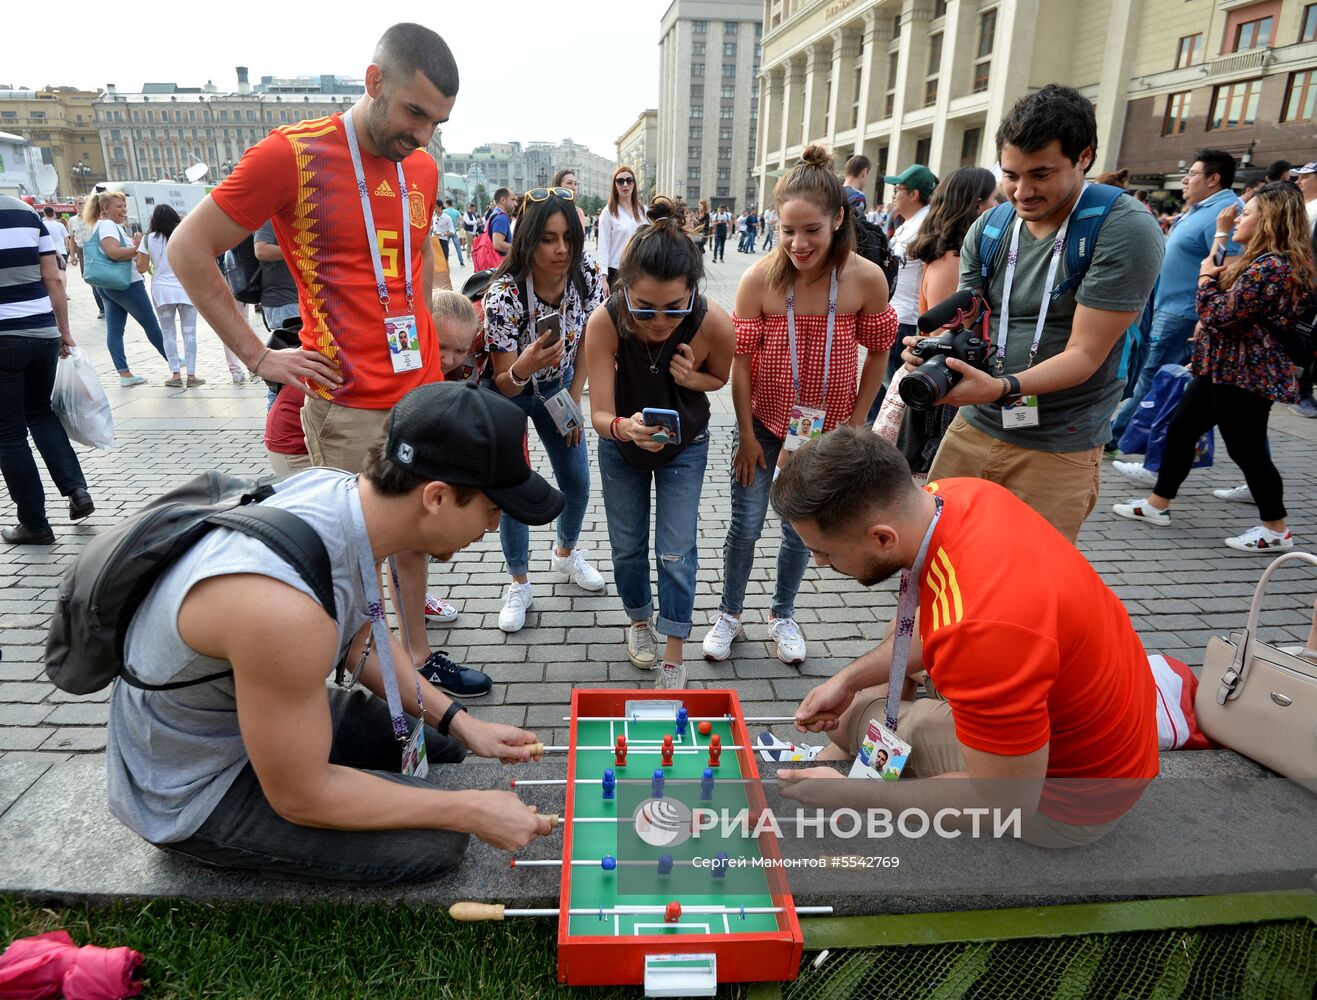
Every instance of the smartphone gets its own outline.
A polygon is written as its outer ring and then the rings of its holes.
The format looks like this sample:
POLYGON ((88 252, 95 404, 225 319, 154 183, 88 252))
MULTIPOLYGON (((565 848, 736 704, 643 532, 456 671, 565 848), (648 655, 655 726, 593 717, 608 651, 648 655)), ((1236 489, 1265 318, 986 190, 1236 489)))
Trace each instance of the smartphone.
POLYGON ((679 413, 671 409, 653 408, 646 407, 642 411, 642 418, 646 426, 659 426, 664 428, 653 436, 654 441, 661 444, 681 444, 680 421, 679 413))
POLYGON ((1224 244, 1214 252, 1212 259, 1213 265, 1217 267, 1223 266, 1226 256, 1226 248, 1224 244))
POLYGON ((556 312, 537 321, 537 337, 543 337, 546 333, 550 334, 545 346, 554 346, 562 337, 561 323, 562 318, 560 313, 556 312))

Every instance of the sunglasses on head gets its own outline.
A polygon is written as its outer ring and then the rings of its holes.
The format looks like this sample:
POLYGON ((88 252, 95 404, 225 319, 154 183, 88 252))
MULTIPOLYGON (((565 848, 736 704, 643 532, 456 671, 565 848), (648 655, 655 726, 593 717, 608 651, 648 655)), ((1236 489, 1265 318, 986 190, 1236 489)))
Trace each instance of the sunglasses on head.
POLYGON ((683 317, 690 314, 693 308, 694 292, 693 288, 686 309, 668 309, 638 308, 633 305, 629 296, 629 290, 624 290, 624 297, 629 311, 633 319, 640 321, 652 320, 659 315, 666 317, 683 317))
POLYGON ((634 177, 624 176, 616 178, 616 183, 619 184, 633 185, 635 181, 634 177))
POLYGON ((569 189, 561 187, 545 188, 541 187, 532 189, 524 193, 517 214, 523 214, 530 203, 541 203, 547 201, 552 195, 567 201, 575 201, 575 193, 569 189))

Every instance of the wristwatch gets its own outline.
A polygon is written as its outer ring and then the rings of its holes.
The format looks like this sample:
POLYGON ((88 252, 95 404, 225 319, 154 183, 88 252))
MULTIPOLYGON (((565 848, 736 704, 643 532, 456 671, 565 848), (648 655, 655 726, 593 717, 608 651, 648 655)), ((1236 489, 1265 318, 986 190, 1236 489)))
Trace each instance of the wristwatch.
POLYGON ((466 707, 460 702, 453 700, 436 727, 437 731, 442 735, 446 736, 450 735, 450 729, 452 722, 460 712, 468 711, 466 707))
POLYGON ((1011 375, 1001 375, 998 380, 1004 384, 1003 391, 994 404, 1003 407, 1012 405, 1022 397, 1020 382, 1017 376, 1011 375))

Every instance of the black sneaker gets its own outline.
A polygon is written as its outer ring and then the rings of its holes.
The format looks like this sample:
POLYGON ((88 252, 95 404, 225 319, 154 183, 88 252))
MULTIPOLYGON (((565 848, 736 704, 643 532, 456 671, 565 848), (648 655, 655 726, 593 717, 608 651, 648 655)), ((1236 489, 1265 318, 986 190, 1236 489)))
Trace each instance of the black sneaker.
POLYGON ((90 515, 95 509, 92 499, 85 488, 75 488, 68 494, 69 512, 71 520, 80 520, 90 515))
POLYGON ((462 666, 451 661, 444 650, 439 650, 432 653, 422 665, 417 668, 418 672, 430 682, 445 692, 460 699, 477 698, 488 694, 492 688, 492 679, 486 674, 480 671, 462 666))

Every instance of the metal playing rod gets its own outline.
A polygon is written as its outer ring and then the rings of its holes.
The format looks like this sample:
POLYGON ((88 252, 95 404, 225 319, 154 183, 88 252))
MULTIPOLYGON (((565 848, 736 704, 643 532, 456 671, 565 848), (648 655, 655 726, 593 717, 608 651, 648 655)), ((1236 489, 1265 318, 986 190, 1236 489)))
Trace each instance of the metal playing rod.
MULTIPOLYGON (((651 718, 618 716, 616 717, 578 717, 576 721, 581 722, 621 722, 630 723, 653 722, 666 722, 671 720, 664 718, 651 718)), ((797 721, 795 716, 746 716, 741 719, 747 723, 789 723, 797 721)), ((688 722, 696 723, 704 721, 715 722, 732 722, 732 717, 727 714, 719 716, 698 717, 692 716, 688 717, 688 722)), ((571 721, 571 716, 564 716, 561 721, 571 721)), ((822 717, 828 717, 831 713, 824 713, 822 717)))
MULTIPOLYGON (((532 755, 537 749, 539 753, 566 753, 574 749, 581 753, 586 751, 614 753, 616 748, 612 746, 543 746, 532 748, 532 755)), ((709 753, 708 745, 687 747, 673 744, 673 752, 678 755, 700 755, 709 753)), ((628 754, 646 754, 655 755, 663 753, 663 747, 640 747, 630 744, 627 749, 628 754)), ((756 748, 737 745, 723 745, 720 749, 725 752, 756 748)))
MULTIPOLYGON (((568 783, 567 779, 511 779, 511 787, 534 786, 564 786, 568 783)), ((779 779, 765 778, 761 779, 745 778, 716 778, 715 784, 777 784, 779 779)), ((669 778, 664 782, 667 786, 688 784, 697 785, 702 783, 702 779, 679 779, 669 778)), ((616 784, 636 784, 649 785, 653 780, 649 778, 639 779, 616 778, 616 784)), ((576 778, 574 784, 599 785, 601 780, 597 778, 576 778)))
MULTIPOLYGON (((528 909, 507 908, 504 904, 468 902, 457 902, 449 908, 449 916, 460 921, 501 920, 510 917, 557 917, 562 911, 558 908, 528 909)), ((629 916, 666 914, 666 907, 636 905, 593 908, 571 908, 567 910, 568 916, 629 916)), ((682 915, 721 915, 736 917, 746 915, 785 913, 786 907, 689 906, 682 909, 682 915)), ((829 906, 794 907, 794 912, 799 916, 830 915, 834 909, 829 906)))

